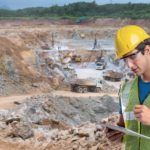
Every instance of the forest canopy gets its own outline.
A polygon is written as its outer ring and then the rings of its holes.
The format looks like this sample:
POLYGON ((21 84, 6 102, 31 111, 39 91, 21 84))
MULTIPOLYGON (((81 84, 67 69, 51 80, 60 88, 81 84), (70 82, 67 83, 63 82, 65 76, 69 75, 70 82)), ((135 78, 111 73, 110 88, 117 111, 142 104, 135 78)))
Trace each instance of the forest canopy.
POLYGON ((0 9, 0 17, 1 19, 8 18, 6 19, 12 18, 16 18, 35 19, 75 19, 82 20, 91 18, 122 18, 141 19, 149 19, 150 17, 150 4, 134 4, 130 3, 124 4, 111 4, 99 5, 94 1, 92 2, 79 2, 66 5, 62 6, 54 5, 56 6, 46 7, 37 7, 29 8, 14 10, 4 9, 0 9))

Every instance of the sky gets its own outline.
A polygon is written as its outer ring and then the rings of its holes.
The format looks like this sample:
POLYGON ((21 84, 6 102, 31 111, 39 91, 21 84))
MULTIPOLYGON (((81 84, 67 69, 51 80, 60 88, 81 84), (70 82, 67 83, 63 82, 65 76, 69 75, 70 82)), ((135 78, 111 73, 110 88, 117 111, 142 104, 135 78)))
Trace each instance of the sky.
MULTIPOLYGON (((62 6, 62 5, 71 3, 76 2, 80 2, 82 1, 87 2, 91 2, 94 0, 0 0, 0 7, 7 7, 11 9, 20 9, 30 7, 48 7, 54 5, 58 5, 62 6)), ((95 0, 96 3, 99 4, 117 3, 129 3, 127 2, 136 3, 150 3, 150 0, 95 0)))

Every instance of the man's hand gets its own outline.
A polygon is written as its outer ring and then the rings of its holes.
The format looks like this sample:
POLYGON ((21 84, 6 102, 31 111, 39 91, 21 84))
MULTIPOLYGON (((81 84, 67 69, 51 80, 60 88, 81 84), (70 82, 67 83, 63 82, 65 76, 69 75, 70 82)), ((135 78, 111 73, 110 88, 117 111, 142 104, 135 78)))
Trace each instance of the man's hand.
POLYGON ((134 114, 138 121, 139 121, 143 124, 146 125, 150 125, 150 108, 146 107, 148 106, 142 105, 137 105, 135 106, 133 112, 134 110, 134 114))

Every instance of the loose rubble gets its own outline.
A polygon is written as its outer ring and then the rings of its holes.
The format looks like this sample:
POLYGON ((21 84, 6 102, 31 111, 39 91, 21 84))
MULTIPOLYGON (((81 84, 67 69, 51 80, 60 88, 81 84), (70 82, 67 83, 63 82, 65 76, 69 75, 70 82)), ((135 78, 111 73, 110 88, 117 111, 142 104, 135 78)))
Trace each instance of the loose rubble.
POLYGON ((16 142, 18 142, 17 150, 20 150, 19 146, 28 144, 31 146, 30 149, 46 150, 50 149, 53 150, 58 149, 65 150, 92 149, 90 150, 103 149, 109 149, 112 145, 106 138, 102 127, 100 121, 105 117, 106 117, 113 112, 117 111, 118 105, 117 99, 106 95, 102 97, 96 97, 93 99, 92 97, 86 98, 72 98, 59 96, 55 96, 51 94, 46 95, 40 95, 29 99, 16 107, 17 108, 0 111, 0 117, 1 115, 0 124, 0 132, 1 134, 0 139, 11 143, 15 145, 16 142))

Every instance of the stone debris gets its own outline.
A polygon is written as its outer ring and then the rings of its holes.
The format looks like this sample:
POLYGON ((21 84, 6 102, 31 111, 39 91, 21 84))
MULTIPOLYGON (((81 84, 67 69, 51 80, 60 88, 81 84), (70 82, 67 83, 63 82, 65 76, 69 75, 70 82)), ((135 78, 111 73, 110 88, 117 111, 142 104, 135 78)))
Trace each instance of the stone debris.
POLYGON ((7 136, 14 137, 20 137, 24 140, 29 138, 33 136, 34 134, 32 128, 30 124, 26 122, 22 122, 14 121, 13 122, 9 124, 8 128, 10 128, 7 130, 11 131, 7 134, 7 136))
MULTIPOLYGON (((36 149, 39 150, 59 150, 57 149, 66 150, 109 150, 112 146, 105 136, 104 130, 101 124, 102 119, 110 114, 116 110, 118 106, 117 100, 107 95, 102 97, 88 98, 72 98, 60 96, 54 96, 51 94, 44 95, 40 95, 29 98, 24 102, 19 105, 13 109, 2 111, 0 113, 1 117, 0 124, 0 137, 2 140, 6 140, 12 144, 18 144, 17 150, 21 150, 22 146, 26 147, 27 144, 30 145, 29 149, 32 150, 36 149), (104 106, 106 105, 110 105, 111 109, 104 106)), ((117 143, 117 144, 113 145, 115 147, 119 150, 121 144, 117 143)))

